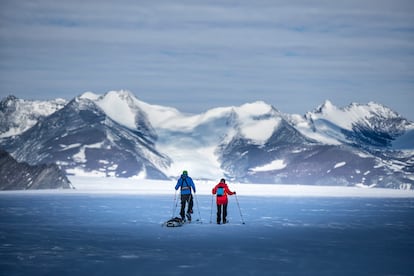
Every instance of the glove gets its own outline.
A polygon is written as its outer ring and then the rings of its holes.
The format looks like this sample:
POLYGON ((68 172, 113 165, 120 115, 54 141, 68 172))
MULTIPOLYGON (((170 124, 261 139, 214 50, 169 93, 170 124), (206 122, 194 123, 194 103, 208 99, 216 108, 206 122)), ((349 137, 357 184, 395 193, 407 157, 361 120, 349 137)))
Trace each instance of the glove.
POLYGON ((236 191, 234 191, 234 194, 236 194, 236 191))

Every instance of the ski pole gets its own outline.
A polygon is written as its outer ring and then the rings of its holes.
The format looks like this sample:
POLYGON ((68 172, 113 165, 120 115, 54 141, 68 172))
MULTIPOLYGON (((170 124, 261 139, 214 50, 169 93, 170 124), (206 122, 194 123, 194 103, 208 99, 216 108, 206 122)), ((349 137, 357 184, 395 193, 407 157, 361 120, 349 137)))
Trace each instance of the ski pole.
POLYGON ((198 202, 198 198, 195 192, 194 195, 194 196, 196 200, 197 208, 199 216, 200 223, 202 223, 202 221, 200 211, 198 202))
POLYGON ((210 220, 210 224, 212 224, 212 220, 213 206, 213 200, 214 196, 212 194, 211 199, 211 209, 210 220))
POLYGON ((238 206, 239 211, 242 222, 242 224, 245 224, 242 214, 238 199, 237 194, 235 194, 236 201, 238 206))
POLYGON ((174 215, 176 210, 177 204, 176 205, 177 190, 175 190, 174 199, 172 211, 172 218, 174 218, 174 215))

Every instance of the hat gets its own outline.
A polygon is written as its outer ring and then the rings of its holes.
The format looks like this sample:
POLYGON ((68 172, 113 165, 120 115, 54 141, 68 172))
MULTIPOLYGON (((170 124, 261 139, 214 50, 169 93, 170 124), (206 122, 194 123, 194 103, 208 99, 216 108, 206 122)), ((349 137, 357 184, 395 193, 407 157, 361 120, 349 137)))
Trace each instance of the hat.
POLYGON ((225 179, 223 177, 220 181, 220 183, 225 183, 225 179))
POLYGON ((184 175, 188 175, 188 174, 187 170, 185 170, 181 173, 184 175))

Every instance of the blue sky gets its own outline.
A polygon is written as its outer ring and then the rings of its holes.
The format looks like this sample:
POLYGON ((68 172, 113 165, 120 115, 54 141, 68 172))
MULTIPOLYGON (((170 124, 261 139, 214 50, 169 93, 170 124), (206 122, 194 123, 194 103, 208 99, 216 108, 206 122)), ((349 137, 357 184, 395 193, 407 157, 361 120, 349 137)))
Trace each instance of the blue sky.
POLYGON ((49 99, 60 97, 70 99, 86 91, 102 94, 109 90, 129 89, 140 99, 149 103, 173 106, 184 112, 202 112, 212 107, 236 105, 257 100, 264 100, 283 112, 302 114, 314 109, 328 99, 338 106, 345 106, 352 102, 366 103, 372 100, 385 105, 414 121, 414 2, 410 0, 284 1, 142 1, 74 0, 70 1, 38 0, 1 0, 0 5, 0 97, 11 94, 28 99, 49 99))

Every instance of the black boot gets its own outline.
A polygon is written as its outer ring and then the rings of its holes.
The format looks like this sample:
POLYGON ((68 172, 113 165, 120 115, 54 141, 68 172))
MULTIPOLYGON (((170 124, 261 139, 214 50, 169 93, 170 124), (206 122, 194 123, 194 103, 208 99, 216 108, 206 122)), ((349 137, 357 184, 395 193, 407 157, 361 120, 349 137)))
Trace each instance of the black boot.
POLYGON ((192 220, 190 213, 187 213, 186 216, 188 221, 191 222, 191 218, 192 220))

